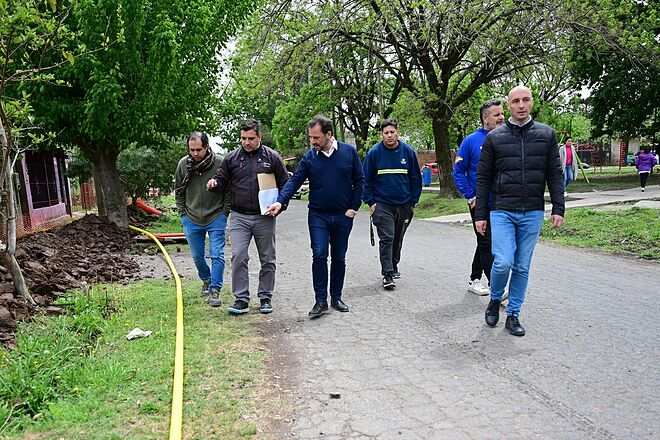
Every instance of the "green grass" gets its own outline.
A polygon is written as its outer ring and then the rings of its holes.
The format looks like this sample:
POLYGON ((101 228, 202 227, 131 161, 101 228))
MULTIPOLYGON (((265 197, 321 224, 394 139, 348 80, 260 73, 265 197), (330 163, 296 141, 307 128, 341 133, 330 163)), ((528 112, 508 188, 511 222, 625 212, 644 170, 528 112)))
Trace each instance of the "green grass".
POLYGON ((419 202, 415 210, 415 217, 423 219, 425 218, 464 213, 468 213, 469 211, 467 203, 464 198, 451 198, 434 193, 423 192, 419 202))
MULTIPOLYGON (((79 310, 57 318, 40 318, 20 325, 17 350, 0 352, 0 438, 59 439, 167 439, 169 424, 175 329, 175 299, 172 281, 148 281, 125 286, 98 286, 92 290, 87 303, 74 300, 79 310), (150 338, 127 341, 125 336, 134 326, 154 332, 150 338), (109 310, 117 310, 108 317, 109 310)), ((249 315, 239 319, 228 316, 225 310, 212 310, 203 302, 198 293, 199 283, 187 282, 184 286, 185 316, 185 337, 184 436, 189 439, 237 439, 254 438, 256 432, 254 403, 257 386, 263 379, 265 355, 251 324, 258 316, 249 315)), ((228 293, 224 292, 224 300, 229 301, 228 293)))
MULTIPOLYGON (((587 177, 589 178, 590 183, 586 182, 581 172, 579 174, 578 179, 571 183, 568 188, 568 192, 586 192, 594 190, 602 191, 607 190, 616 190, 634 188, 639 188, 639 178, 637 174, 630 171, 631 167, 621 168, 626 171, 619 175, 609 169, 607 173, 601 173, 592 174, 592 170, 586 170, 587 177)), ((660 175, 657 173, 650 175, 647 182, 647 186, 660 184, 660 175)))
POLYGON ((616 211, 607 211, 584 208, 578 208, 567 211, 566 224, 558 229, 552 229, 546 221, 542 233, 542 239, 556 242, 565 245, 598 249, 616 253, 626 253, 650 260, 660 260, 660 211, 652 209, 641 209, 635 208, 616 211))

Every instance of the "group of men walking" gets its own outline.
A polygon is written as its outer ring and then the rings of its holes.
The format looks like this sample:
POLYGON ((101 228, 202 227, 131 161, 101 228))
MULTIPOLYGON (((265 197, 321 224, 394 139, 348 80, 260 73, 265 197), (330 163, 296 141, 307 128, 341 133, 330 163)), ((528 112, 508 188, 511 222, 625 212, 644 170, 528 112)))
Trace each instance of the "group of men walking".
MULTIPOLYGON (((354 146, 336 141, 330 119, 317 115, 307 125, 310 147, 290 178, 279 154, 261 143, 261 130, 257 121, 247 120, 240 127, 241 146, 222 159, 211 151, 206 134, 194 132, 187 139, 188 155, 180 160, 176 173, 176 200, 185 234, 209 305, 216 307, 221 305, 219 293, 223 284, 225 228, 228 216, 232 248, 232 291, 236 300, 227 311, 238 316, 249 311, 248 246, 254 237, 261 265, 257 294, 261 313, 271 313, 275 274, 275 218, 285 211, 290 200, 305 181, 309 181, 308 225, 312 252, 312 272, 315 302, 309 314, 311 318, 321 317, 330 308, 347 313, 350 307, 342 299, 348 245, 354 219, 362 203, 366 203, 378 235, 383 289, 396 288, 403 239, 421 194, 422 182, 418 160, 413 148, 400 140, 397 122, 387 118, 380 126, 382 141, 370 148, 362 164, 354 146), (260 180, 269 174, 278 190, 277 200, 265 208, 259 203, 260 180), (205 261, 205 236, 209 236, 211 269, 205 261)), ((513 335, 525 335, 519 316, 525 293, 532 253, 543 222, 544 190, 547 182, 553 206, 551 221, 557 227, 564 221, 563 176, 554 130, 531 119, 532 95, 528 88, 520 86, 513 89, 507 97, 512 116, 505 123, 502 102, 494 100, 486 102, 481 109, 482 128, 464 139, 457 156, 453 171, 457 187, 467 200, 478 240, 467 290, 482 295, 492 295, 484 317, 488 325, 495 326, 499 318, 499 309, 507 282, 509 286, 506 327, 513 335), (487 277, 490 287, 480 282, 482 273, 487 277)))

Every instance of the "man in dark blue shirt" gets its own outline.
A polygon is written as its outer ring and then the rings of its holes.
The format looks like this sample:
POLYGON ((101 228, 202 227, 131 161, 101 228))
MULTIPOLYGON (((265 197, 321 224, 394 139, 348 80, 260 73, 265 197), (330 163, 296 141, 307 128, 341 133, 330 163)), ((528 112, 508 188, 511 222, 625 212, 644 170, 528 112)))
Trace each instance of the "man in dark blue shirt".
POLYGON ((415 151, 408 145, 400 141, 397 121, 387 118, 381 124, 382 141, 372 147, 365 157, 364 165, 365 185, 363 199, 370 207, 373 223, 376 227, 379 239, 379 250, 384 289, 391 290, 395 288, 395 279, 400 277, 398 267, 404 235, 413 217, 413 209, 419 200, 422 188, 421 172, 415 151))
POLYGON ((329 287, 332 307, 341 312, 348 312, 349 308, 342 300, 342 292, 345 275, 345 257, 354 218, 360 206, 364 179, 360 159, 354 146, 336 141, 333 135, 332 121, 322 116, 318 115, 309 122, 308 127, 309 140, 312 147, 304 156, 293 175, 281 191, 276 202, 271 205, 266 214, 276 216, 289 201, 305 180, 309 178, 309 203, 308 224, 313 257, 312 269, 315 303, 308 316, 316 319, 328 311, 328 271, 327 258, 330 253, 331 262, 329 287))

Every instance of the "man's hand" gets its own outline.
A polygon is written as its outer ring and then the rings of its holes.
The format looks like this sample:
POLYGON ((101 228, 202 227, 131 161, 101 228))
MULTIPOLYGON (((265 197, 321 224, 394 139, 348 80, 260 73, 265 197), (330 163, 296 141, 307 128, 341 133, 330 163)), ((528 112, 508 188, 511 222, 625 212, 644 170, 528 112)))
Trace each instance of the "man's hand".
POLYGON ((207 183, 207 190, 210 190, 216 187, 217 187, 217 183, 216 179, 212 178, 213 179, 209 179, 207 183))
POLYGON ((278 202, 275 202, 269 206, 265 214, 270 216, 275 217, 280 213, 282 208, 282 204, 278 202))
POLYGON ((352 209, 348 209, 345 213, 346 217, 353 218, 357 215, 357 211, 352 209))
POLYGON ((559 215, 551 215, 550 220, 550 222, 553 228, 559 228, 564 222, 564 217, 559 215))
POLYGON ((376 203, 372 204, 369 208, 370 212, 370 216, 371 214, 372 216, 375 211, 376 207, 376 203))
POLYGON ((477 232, 482 235, 485 235, 487 228, 487 221, 485 220, 480 220, 475 222, 475 227, 477 232))

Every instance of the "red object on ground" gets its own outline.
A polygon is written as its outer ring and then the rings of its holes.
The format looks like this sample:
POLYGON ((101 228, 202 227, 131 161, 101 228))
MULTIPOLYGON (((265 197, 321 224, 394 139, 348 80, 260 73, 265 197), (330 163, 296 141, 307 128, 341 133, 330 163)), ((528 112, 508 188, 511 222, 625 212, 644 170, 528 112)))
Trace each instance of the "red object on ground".
POLYGON ((183 237, 185 236, 183 232, 179 233, 154 233, 153 235, 157 237, 158 238, 174 238, 183 237))
POLYGON ((143 211, 148 214, 158 216, 162 215, 162 212, 157 209, 152 207, 147 204, 142 199, 138 198, 135 202, 135 206, 139 209, 143 211))

